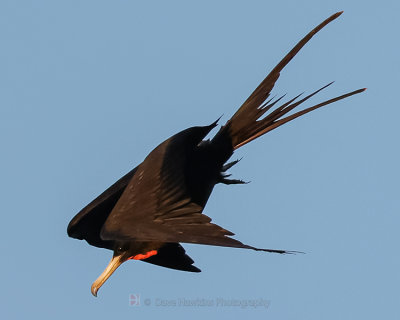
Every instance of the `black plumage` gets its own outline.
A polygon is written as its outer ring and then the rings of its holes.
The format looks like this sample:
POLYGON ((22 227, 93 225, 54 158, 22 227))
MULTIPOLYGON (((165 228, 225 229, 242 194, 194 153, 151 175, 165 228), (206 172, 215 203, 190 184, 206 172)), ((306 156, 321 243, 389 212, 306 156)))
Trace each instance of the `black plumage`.
POLYGON ((287 116, 289 112, 331 84, 325 86, 302 99, 298 96, 282 104, 283 97, 276 99, 270 98, 270 94, 282 70, 306 43, 321 29, 339 16, 341 12, 331 16, 306 35, 278 64, 268 75, 232 117, 211 140, 204 140, 208 133, 217 126, 217 121, 207 126, 192 127, 182 131, 166 140, 158 146, 134 169, 119 180, 88 205, 72 219, 68 227, 68 236, 86 240, 89 244, 114 251, 114 256, 110 264, 92 287, 92 292, 95 296, 99 288, 119 265, 129 259, 135 259, 174 269, 197 272, 201 270, 193 266, 193 262, 179 243, 191 243, 251 249, 279 253, 289 253, 285 250, 261 249, 246 245, 232 238, 233 233, 211 222, 210 218, 202 212, 215 185, 219 183, 228 184, 238 184, 244 181, 228 179, 226 171, 238 161, 227 163, 235 150, 256 138, 308 112, 363 91, 363 88, 331 99, 287 116))

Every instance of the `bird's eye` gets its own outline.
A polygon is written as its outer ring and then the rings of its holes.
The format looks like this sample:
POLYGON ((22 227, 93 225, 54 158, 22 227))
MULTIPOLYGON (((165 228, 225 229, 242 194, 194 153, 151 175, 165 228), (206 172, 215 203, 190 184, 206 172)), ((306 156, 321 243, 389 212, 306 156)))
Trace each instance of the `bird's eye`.
POLYGON ((123 246, 117 246, 115 250, 116 252, 120 253, 126 251, 126 248, 123 246))

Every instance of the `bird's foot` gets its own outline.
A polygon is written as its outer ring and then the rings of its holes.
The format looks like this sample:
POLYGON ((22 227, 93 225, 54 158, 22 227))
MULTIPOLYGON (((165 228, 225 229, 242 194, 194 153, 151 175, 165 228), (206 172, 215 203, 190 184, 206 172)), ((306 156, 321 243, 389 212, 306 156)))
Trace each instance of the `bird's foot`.
POLYGON ((246 184, 250 183, 239 179, 232 179, 222 178, 219 182, 227 185, 236 184, 246 184))
POLYGON ((236 159, 238 160, 235 160, 226 164, 223 166, 221 171, 224 172, 225 172, 238 163, 241 159, 236 159))

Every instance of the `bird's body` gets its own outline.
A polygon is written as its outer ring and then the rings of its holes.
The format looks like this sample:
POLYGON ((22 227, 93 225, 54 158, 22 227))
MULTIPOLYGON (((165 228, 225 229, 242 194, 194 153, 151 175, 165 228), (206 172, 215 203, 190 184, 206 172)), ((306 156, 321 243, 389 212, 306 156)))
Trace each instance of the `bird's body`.
POLYGON ((113 250, 114 256, 108 267, 92 286, 92 292, 95 296, 99 288, 118 266, 125 261, 131 259, 139 260, 174 269, 196 272, 201 271, 193 266, 193 260, 185 254, 180 242, 243 248, 280 253, 289 253, 284 250, 261 249, 246 245, 232 238, 233 233, 212 223, 210 218, 202 213, 215 185, 219 183, 230 184, 240 184, 244 181, 229 179, 225 172, 238 161, 227 162, 237 148, 291 120, 315 109, 363 91, 362 89, 334 98, 288 116, 282 117, 327 86, 320 89, 300 100, 296 100, 299 96, 284 103, 268 114, 269 110, 283 98, 267 100, 280 72, 314 34, 341 14, 337 13, 326 20, 314 29, 293 48, 272 71, 228 122, 219 131, 211 140, 204 140, 208 133, 217 126, 217 121, 207 126, 194 127, 181 131, 160 144, 134 169, 123 177, 77 214, 71 221, 68 227, 69 236, 79 239, 84 239, 92 245, 113 250))

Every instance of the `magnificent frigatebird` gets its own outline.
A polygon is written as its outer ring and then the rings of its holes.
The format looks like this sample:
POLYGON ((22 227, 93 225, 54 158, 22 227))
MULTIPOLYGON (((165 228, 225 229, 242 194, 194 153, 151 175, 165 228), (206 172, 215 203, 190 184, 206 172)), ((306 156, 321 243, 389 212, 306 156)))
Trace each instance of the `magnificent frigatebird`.
POLYGON ((135 168, 111 186, 76 215, 69 224, 67 232, 70 237, 85 240, 93 246, 113 250, 114 254, 108 266, 91 287, 92 294, 96 296, 99 289, 115 270, 124 262, 130 259, 140 260, 165 267, 184 271, 201 272, 193 264, 193 260, 187 255, 180 242, 242 248, 279 253, 291 253, 284 250, 263 249, 252 247, 232 238, 233 233, 211 222, 211 218, 202 213, 215 184, 239 184, 244 182, 240 180, 228 179, 227 170, 238 162, 227 162, 235 150, 262 135, 294 119, 318 108, 359 93, 366 89, 360 89, 344 94, 284 117, 289 112, 331 84, 326 85, 301 99, 299 95, 283 103, 281 98, 270 98, 270 94, 282 70, 307 42, 318 32, 343 12, 338 12, 321 23, 309 33, 278 63, 227 123, 223 126, 211 140, 203 140, 216 125, 218 120, 207 126, 191 127, 176 134, 160 144, 135 168), (276 105, 280 106, 270 111, 276 105))

